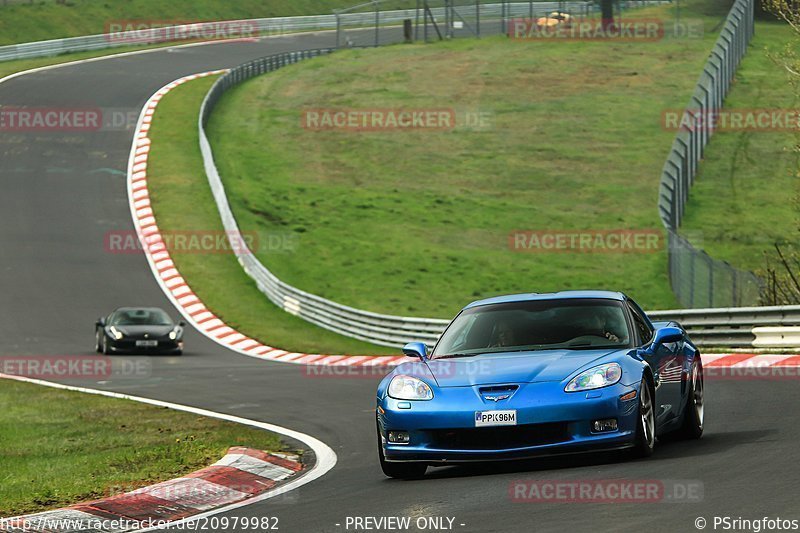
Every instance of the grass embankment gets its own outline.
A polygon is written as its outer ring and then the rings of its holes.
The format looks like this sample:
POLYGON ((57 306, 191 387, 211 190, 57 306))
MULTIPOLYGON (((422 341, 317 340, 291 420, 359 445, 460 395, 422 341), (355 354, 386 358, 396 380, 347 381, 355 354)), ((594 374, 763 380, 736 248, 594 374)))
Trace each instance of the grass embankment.
MULTIPOLYGON (((215 78, 204 78, 181 86, 170 93, 159 104, 150 134, 153 144, 148 170, 149 186, 155 214, 162 231, 192 231, 223 232, 223 227, 205 175, 198 145, 197 118, 200 103, 215 78)), ((288 350, 312 353, 350 353, 367 354, 398 353, 394 350, 374 346, 334 334, 287 313, 270 302, 244 272, 234 255, 224 253, 203 255, 174 253, 173 258, 179 270, 202 301, 229 325, 267 344, 288 350)), ((263 243, 269 242, 265 235, 263 243)))
POLYGON ((275 434, 235 424, 133 402, 53 389, 0 379, 0 451, 0 516, 6 517, 35 512, 99 498, 178 477, 209 465, 220 459, 230 446, 240 445, 268 451, 282 451, 283 445, 275 434))
MULTIPOLYGON (((674 133, 661 126, 663 110, 685 107, 717 34, 712 32, 725 8, 704 14, 705 3, 689 11, 705 23, 703 38, 623 42, 558 40, 517 42, 496 38, 342 52, 253 80, 227 93, 213 116, 209 129, 219 167, 238 221, 244 230, 296 232, 300 243, 295 254, 262 254, 258 256, 286 282, 340 302, 380 312, 447 317, 471 299, 502 293, 580 288, 624 289, 649 309, 676 307, 666 276, 666 253, 518 253, 509 248, 508 235, 515 230, 558 231, 662 228, 655 209, 661 167, 674 133), (301 126, 302 111, 323 108, 352 109, 396 108, 448 108, 489 113, 493 124, 489 129, 363 133, 307 130, 301 126)), ((669 7, 642 9, 642 16, 670 18, 669 7)))
MULTIPOLYGON (((795 145, 797 141, 796 132, 763 131, 720 131, 715 134, 708 147, 687 207, 682 230, 697 237, 696 244, 706 249, 712 257, 724 260, 739 268, 759 270, 765 267, 764 252, 774 255, 773 243, 788 243, 796 245, 800 240, 800 207, 797 202, 800 197, 800 163, 795 145)), ((740 66, 732 89, 725 103, 727 110, 779 109, 794 110, 798 109, 798 98, 789 83, 788 73, 779 62, 779 55, 791 42, 797 50, 797 38, 787 26, 761 23, 756 25, 756 34, 750 50, 740 66)))

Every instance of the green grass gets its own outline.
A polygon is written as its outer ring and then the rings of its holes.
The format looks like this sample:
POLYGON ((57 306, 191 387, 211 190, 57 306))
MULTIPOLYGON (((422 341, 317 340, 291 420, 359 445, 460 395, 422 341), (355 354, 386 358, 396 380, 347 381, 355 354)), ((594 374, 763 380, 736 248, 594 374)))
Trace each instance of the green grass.
MULTIPOLYGON (((792 133, 754 131, 750 132, 730 132, 720 131, 712 137, 688 204, 682 230, 695 237, 694 241, 713 257, 728 261, 738 268, 758 270, 765 266, 764 253, 774 253, 773 243, 800 243, 800 206, 797 202, 800 192, 800 163, 795 146, 798 138, 792 133)), ((787 73, 775 59, 794 38, 794 47, 798 47, 798 39, 787 26, 759 24, 751 48, 740 67, 725 106, 731 109, 798 109, 798 99, 788 80, 787 73)))
MULTIPOLYGON (((198 146, 197 117, 200 103, 214 80, 210 77, 182 85, 170 93, 159 104, 150 134, 153 144, 148 167, 149 186, 155 214, 162 231, 197 231, 222 232, 223 228, 205 174, 198 146)), ((229 325, 264 343, 287 350, 317 353, 397 354, 396 350, 378 347, 340 336, 312 325, 279 309, 266 298, 246 274, 232 254, 217 254, 199 255, 174 253, 173 260, 194 291, 209 308, 229 325)))
POLYGON ((105 33, 110 22, 131 21, 183 22, 319 14, 330 14, 333 9, 347 7, 357 2, 342 0, 238 0, 233 1, 217 0, 71 0, 64 4, 58 4, 52 0, 38 0, 32 4, 12 4, 0 7, 0 45, 105 33))
POLYGON ((221 458, 230 446, 240 445, 268 451, 282 451, 283 445, 275 434, 235 424, 133 402, 53 389, 0 379, 0 451, 0 516, 8 517, 50 509, 128 491, 157 482, 175 478, 212 464, 221 458))
MULTIPOLYGON (((661 128, 661 110, 684 107, 716 36, 709 30, 720 21, 718 9, 705 17, 705 38, 651 42, 510 42, 505 39, 460 40, 429 46, 416 45, 341 52, 253 80, 228 93, 212 117, 209 133, 234 212, 243 230, 295 232, 299 238, 296 254, 259 253, 259 258, 284 280, 303 289, 357 307, 396 314, 449 317, 470 300, 501 293, 579 288, 623 289, 650 309, 676 307, 666 276, 666 254, 517 253, 508 249, 508 235, 513 230, 661 229, 656 208, 659 174, 674 133, 661 128), (493 114, 493 128, 481 131, 362 133, 305 131, 300 124, 302 110, 312 108, 401 108, 475 109, 493 114)), ((643 15, 667 16, 667 8, 654 8, 643 15)))

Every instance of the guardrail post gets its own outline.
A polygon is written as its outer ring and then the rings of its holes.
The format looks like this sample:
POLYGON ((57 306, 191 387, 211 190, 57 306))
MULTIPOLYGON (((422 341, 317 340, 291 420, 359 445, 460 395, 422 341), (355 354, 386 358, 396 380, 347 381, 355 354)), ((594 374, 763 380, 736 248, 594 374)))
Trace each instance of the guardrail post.
POLYGON ((378 47, 380 43, 379 36, 380 18, 380 14, 379 5, 377 0, 372 0, 375 8, 375 30, 374 34, 375 42, 373 46, 378 47))

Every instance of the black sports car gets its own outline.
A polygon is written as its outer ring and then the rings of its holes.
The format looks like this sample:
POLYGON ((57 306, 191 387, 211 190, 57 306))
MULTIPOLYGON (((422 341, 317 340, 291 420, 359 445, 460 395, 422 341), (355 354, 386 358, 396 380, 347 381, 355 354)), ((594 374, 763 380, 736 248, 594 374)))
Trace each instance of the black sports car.
POLYGON ((183 338, 185 322, 175 323, 166 312, 158 308, 131 308, 127 307, 115 310, 107 317, 98 319, 96 323, 96 352, 108 355, 120 353, 139 354, 151 354, 156 353, 163 354, 182 355, 184 346, 183 338))

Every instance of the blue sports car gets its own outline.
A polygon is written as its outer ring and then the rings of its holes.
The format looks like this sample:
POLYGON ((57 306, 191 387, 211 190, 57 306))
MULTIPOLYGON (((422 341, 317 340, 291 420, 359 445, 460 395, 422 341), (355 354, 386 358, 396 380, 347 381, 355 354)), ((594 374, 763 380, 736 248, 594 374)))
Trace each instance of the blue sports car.
POLYGON ((429 354, 424 342, 407 344, 403 352, 419 360, 401 364, 382 380, 377 391, 377 424, 379 461, 385 475, 397 478, 419 478, 431 466, 477 461, 519 459, 552 454, 627 449, 637 456, 652 455, 657 436, 673 431, 686 438, 699 438, 703 431, 703 369, 699 351, 679 324, 672 322, 652 322, 635 302, 622 293, 601 291, 568 291, 549 294, 520 294, 477 301, 464 308, 449 325, 429 354))

